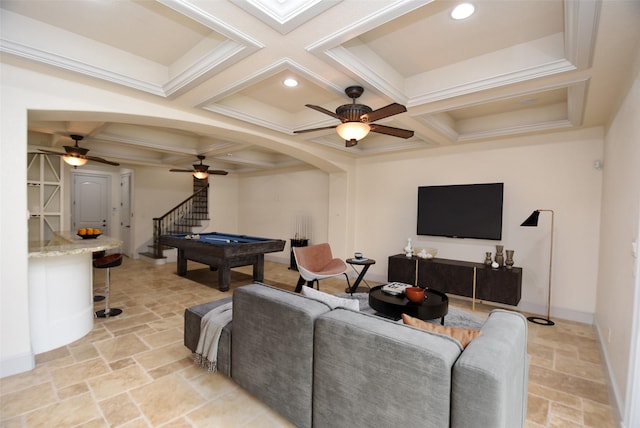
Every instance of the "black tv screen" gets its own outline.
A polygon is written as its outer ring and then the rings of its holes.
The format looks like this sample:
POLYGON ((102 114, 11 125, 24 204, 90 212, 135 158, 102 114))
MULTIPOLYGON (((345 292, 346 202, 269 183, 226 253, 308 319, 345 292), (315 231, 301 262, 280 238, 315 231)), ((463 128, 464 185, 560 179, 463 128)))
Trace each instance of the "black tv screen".
POLYGON ((437 186, 422 186, 418 188, 417 234, 422 235, 495 240, 501 240, 502 233, 503 183, 488 183, 485 184, 449 185, 437 186))

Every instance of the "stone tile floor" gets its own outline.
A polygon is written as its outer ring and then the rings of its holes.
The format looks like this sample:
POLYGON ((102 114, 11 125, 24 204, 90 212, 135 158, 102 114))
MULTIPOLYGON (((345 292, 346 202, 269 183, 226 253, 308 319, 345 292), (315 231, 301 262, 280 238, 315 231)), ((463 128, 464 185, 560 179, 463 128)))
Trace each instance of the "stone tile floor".
MULTIPOLYGON (((139 260, 125 259, 122 266, 111 270, 111 306, 123 309, 123 315, 109 319, 96 319, 93 330, 85 337, 68 345, 36 356, 36 368, 32 371, 0 379, 0 427, 284 427, 292 425, 222 375, 205 372, 193 363, 190 353, 182 344, 184 308, 228 296, 232 293, 216 290, 217 275, 202 265, 190 262, 187 279, 175 275, 175 262, 158 267, 139 260)), ((556 327, 546 327, 529 324, 528 347, 530 358, 527 428, 552 427, 614 427, 601 356, 593 326, 556 319, 556 327)), ((293 290, 298 274, 279 263, 265 262, 265 282, 293 290)), ((232 272, 232 289, 251 282, 251 267, 244 267, 232 272)), ((344 293, 345 279, 337 278, 321 281, 321 290, 335 294, 344 293)), ((103 272, 97 271, 93 282, 98 295, 104 285, 103 272)), ((469 301, 451 298, 450 304, 471 312, 469 301)), ((476 304, 475 316, 485 317, 492 307, 476 304)), ((95 309, 102 309, 104 304, 99 302, 95 309)))

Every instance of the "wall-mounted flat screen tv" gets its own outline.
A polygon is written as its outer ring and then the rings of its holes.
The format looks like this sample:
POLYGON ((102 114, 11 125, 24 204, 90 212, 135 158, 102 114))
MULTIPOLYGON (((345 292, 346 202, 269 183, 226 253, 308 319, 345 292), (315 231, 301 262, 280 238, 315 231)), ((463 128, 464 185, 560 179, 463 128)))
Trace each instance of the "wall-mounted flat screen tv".
POLYGON ((495 240, 502 240, 503 183, 487 183, 483 184, 425 186, 418 187, 417 235, 422 235, 495 240))

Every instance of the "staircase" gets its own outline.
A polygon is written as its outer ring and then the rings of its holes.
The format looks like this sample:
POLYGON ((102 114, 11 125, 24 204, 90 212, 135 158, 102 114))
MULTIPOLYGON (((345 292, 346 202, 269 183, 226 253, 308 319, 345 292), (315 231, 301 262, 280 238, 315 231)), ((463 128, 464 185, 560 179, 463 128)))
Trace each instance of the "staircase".
POLYGON ((193 233, 194 228, 202 227, 202 221, 209 220, 208 203, 208 189, 209 185, 207 179, 201 180, 194 178, 194 192, 190 197, 183 201, 164 215, 153 219, 153 239, 148 251, 139 254, 157 264, 163 264, 166 258, 162 252, 166 249, 171 248, 160 245, 160 235, 183 233, 193 233))

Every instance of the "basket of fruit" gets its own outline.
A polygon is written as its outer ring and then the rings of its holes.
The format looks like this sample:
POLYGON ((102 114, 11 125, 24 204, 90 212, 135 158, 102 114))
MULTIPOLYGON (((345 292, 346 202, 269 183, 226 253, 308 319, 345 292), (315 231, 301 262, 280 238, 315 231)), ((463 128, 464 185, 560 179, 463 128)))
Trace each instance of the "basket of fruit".
POLYGON ((83 239, 95 239, 99 237, 102 233, 103 232, 99 229, 93 228, 79 228, 77 231, 77 235, 81 237, 83 239))

